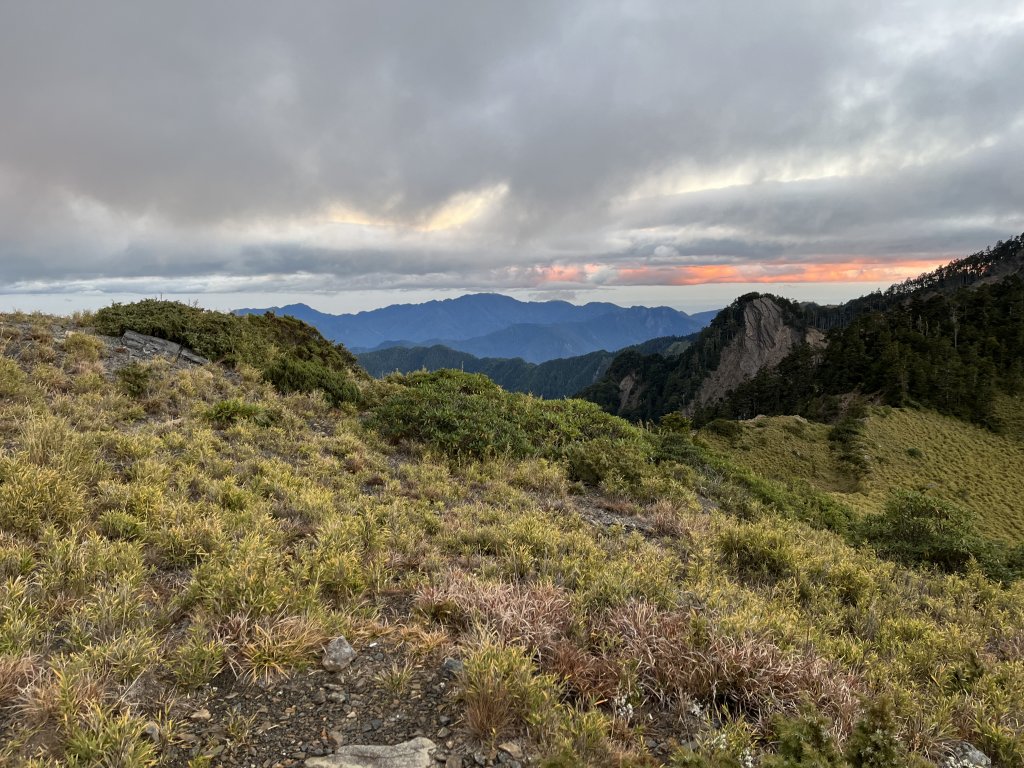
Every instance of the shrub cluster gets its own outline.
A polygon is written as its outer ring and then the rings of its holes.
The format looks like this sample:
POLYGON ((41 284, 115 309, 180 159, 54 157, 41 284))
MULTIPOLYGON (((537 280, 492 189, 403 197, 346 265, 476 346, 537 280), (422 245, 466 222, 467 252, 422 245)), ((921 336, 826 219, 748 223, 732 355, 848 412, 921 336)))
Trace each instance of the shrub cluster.
POLYGON ((97 311, 94 320, 97 331, 117 337, 128 330, 165 339, 186 346, 200 355, 233 367, 244 364, 257 368, 266 379, 284 393, 322 390, 333 404, 356 401, 360 395, 356 380, 364 377, 353 355, 340 344, 333 344, 308 324, 294 318, 272 314, 238 316, 168 301, 146 300, 131 304, 116 304, 97 311))

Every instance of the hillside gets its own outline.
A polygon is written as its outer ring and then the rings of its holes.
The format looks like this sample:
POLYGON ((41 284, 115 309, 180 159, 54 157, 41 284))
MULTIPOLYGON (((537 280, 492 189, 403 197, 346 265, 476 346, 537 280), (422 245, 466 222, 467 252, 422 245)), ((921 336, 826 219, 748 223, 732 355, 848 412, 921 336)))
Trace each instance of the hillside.
MULTIPOLYGON (((443 346, 479 357, 520 358, 535 363, 561 358, 579 356, 597 351, 618 349, 658 337, 687 335, 700 330, 715 314, 706 312, 693 316, 665 307, 621 307, 606 303, 591 303, 579 306, 560 301, 524 302, 495 294, 476 294, 453 299, 414 305, 397 305, 351 315, 326 315, 303 305, 275 308, 273 312, 296 317, 318 328, 325 336, 358 352, 376 351, 399 346, 443 346)), ((237 312, 242 315, 261 314, 267 310, 244 309, 237 312)))
MULTIPOLYGON (((618 353, 599 351, 581 356, 557 359, 538 364, 528 362, 520 358, 480 358, 439 345, 430 347, 394 347, 372 352, 361 353, 356 356, 359 362, 371 376, 379 378, 394 372, 408 373, 420 370, 434 371, 444 369, 460 370, 469 373, 482 373, 507 391, 529 393, 548 399, 568 397, 599 380, 618 353)), ((681 353, 690 342, 688 337, 670 337, 649 340, 632 348, 643 354, 663 354, 671 356, 681 353)))
MULTIPOLYGON (((862 469, 847 466, 830 436, 831 427, 792 416, 764 417, 742 423, 739 431, 725 435, 713 428, 703 430, 700 436, 718 451, 759 474, 790 482, 806 483, 863 512, 876 514, 884 509, 892 488, 911 488, 969 510, 977 518, 980 529, 991 538, 1024 543, 1024 509, 1020 502, 1021 479, 1024 472, 1024 434, 1003 435, 930 410, 871 408, 857 437, 857 446, 866 460, 862 469)), ((1017 397, 1001 403, 1002 411, 1024 413, 1024 399, 1017 397)))
MULTIPOLYGON (((1024 555, 981 537, 970 518, 914 492, 892 495, 879 515, 865 516, 820 493, 751 474, 692 440, 683 422, 648 431, 577 400, 548 401, 504 392, 482 376, 449 371, 372 381, 338 358, 321 358, 323 369, 347 377, 355 391, 336 406, 320 391, 300 391, 244 360, 303 360, 309 350, 282 337, 266 358, 244 345, 227 364, 205 363, 171 344, 96 334, 94 317, 0 316, 0 429, 0 764, 87 766, 306 765, 396 765, 399 750, 410 765, 685 766, 949 766, 980 749, 999 766, 1024 767, 1024 671, 1020 663, 1024 621, 1024 555)), ((130 305, 110 313, 124 324, 156 314, 166 329, 212 354, 241 327, 221 315, 174 306, 130 305), (199 329, 224 326, 231 331, 213 343, 199 329)), ((317 339, 297 325, 295 339, 317 339)))

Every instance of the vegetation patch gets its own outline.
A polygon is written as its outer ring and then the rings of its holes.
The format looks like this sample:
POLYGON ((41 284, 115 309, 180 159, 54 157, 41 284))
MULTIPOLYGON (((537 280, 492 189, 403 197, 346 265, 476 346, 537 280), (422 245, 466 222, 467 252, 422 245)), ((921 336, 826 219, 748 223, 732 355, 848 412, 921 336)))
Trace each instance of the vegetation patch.
POLYGON ((365 378, 354 357, 341 345, 331 343, 312 327, 294 318, 272 314, 239 316, 207 310, 176 302, 146 300, 131 304, 116 304, 96 312, 93 321, 98 332, 118 337, 128 330, 165 339, 186 346, 198 354, 231 367, 247 365, 257 369, 282 392, 309 392, 321 389, 333 404, 356 401, 359 396, 358 382, 365 378))

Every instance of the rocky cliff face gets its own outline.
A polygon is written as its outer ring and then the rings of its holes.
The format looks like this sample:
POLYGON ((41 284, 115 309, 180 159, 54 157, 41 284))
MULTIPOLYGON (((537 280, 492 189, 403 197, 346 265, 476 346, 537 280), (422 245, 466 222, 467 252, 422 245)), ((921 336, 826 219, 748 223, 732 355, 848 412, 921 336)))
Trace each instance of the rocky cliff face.
POLYGON ((722 352, 718 366, 707 376, 687 410, 713 403, 744 382, 752 378, 763 368, 777 366, 798 344, 806 342, 818 348, 824 344, 824 333, 814 328, 803 330, 788 324, 783 309, 768 296, 761 296, 749 302, 743 310, 743 328, 722 352))
POLYGON ((771 295, 749 294, 739 298, 719 313, 711 324, 676 356, 641 353, 635 350, 621 353, 612 362, 603 378, 578 395, 598 404, 607 411, 635 420, 655 420, 667 413, 680 410, 691 415, 696 411, 716 402, 763 370, 778 365, 796 347, 805 342, 817 347, 824 344, 824 334, 806 323, 802 309, 794 303, 771 295))

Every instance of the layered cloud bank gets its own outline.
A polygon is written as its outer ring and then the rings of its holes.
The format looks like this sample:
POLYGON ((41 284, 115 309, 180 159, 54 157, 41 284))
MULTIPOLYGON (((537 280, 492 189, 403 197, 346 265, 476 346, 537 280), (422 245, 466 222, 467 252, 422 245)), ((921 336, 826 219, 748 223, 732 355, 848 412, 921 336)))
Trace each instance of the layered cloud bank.
POLYGON ((0 34, 0 293, 101 291, 115 293, 326 292, 381 289, 574 291, 621 286, 897 280, 1024 230, 1024 96, 1016 79, 1024 68, 1024 15, 1018 2, 716 2, 420 3, 179 3, 162 6, 112 3, 15 4, 5 10, 0 34))

